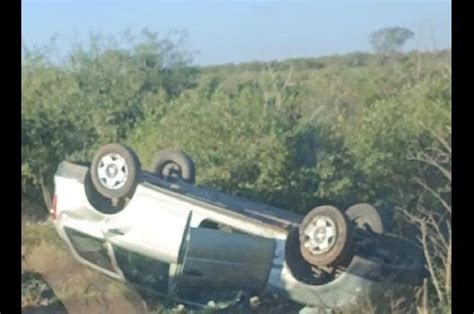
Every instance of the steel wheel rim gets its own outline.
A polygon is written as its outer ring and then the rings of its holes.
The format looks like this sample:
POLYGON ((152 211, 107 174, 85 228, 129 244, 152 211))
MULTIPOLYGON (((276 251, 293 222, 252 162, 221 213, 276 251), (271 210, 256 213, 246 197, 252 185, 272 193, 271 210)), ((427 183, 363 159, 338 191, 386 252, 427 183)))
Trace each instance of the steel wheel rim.
POLYGON ((128 173, 128 167, 125 159, 120 155, 115 153, 111 153, 103 156, 100 160, 98 164, 97 172, 100 184, 105 187, 112 190, 117 190, 123 187, 127 181, 128 173))
POLYGON ((328 251, 335 245, 337 237, 337 231, 335 222, 330 218, 326 216, 315 216, 303 231, 304 237, 304 241, 303 243, 304 247, 308 249, 311 254, 318 255, 322 254, 328 251))

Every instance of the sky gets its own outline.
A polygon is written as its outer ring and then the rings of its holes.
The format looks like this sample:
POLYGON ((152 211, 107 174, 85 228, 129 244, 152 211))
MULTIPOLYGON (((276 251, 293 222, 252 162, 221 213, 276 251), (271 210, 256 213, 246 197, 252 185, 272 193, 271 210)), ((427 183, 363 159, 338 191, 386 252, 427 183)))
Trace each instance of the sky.
POLYGON ((400 26, 408 28, 416 34, 406 45, 405 50, 430 50, 451 48, 451 2, 444 0, 310 0, 251 1, 247 0, 186 0, 154 0, 22 0, 22 41, 28 46, 46 44, 54 36, 58 37, 58 48, 65 53, 72 42, 85 40, 90 32, 115 35, 127 30, 136 33, 145 28, 166 36, 171 32, 179 32, 187 34, 183 47, 194 55, 194 64, 209 65, 255 61, 267 61, 301 57, 315 57, 359 51, 371 51, 369 37, 372 32, 380 28, 390 26, 400 26))

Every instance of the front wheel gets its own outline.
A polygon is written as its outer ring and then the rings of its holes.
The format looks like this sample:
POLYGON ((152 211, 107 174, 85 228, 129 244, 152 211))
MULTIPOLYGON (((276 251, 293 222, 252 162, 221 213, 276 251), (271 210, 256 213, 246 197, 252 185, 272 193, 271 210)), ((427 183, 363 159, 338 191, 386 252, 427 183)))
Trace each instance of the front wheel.
POLYGON ((300 242, 300 250, 303 257, 307 262, 315 266, 334 266, 348 261, 351 253, 352 235, 353 230, 351 225, 345 215, 339 210, 332 206, 321 206, 315 208, 306 215, 299 228, 300 242))

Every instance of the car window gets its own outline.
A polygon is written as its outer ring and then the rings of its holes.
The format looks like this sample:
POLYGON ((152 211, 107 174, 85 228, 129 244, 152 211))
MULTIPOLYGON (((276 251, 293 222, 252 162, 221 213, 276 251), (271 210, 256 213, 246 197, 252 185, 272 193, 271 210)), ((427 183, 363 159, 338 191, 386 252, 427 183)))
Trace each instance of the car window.
POLYGON ((149 288, 159 294, 166 295, 168 291, 169 264, 161 261, 132 252, 118 246, 113 246, 114 251, 117 263, 127 280, 144 287, 149 288))
POLYGON ((99 239, 73 229, 65 227, 65 231, 77 254, 86 260, 100 267, 110 271, 115 272, 111 263, 111 261, 105 246, 104 247, 105 242, 99 239))

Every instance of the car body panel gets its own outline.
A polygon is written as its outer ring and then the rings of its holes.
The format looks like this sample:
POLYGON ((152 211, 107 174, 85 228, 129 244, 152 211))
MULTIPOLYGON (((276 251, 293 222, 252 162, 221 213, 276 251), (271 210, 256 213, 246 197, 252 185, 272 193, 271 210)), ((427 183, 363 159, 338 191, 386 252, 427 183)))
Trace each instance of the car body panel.
POLYGON ((366 297, 376 290, 380 282, 382 271, 381 265, 361 256, 355 256, 345 271, 338 275, 336 279, 324 284, 309 284, 297 279, 288 263, 285 259, 287 246, 284 240, 276 240, 273 266, 265 290, 268 293, 278 295, 306 305, 325 308, 340 308, 349 307, 353 305, 358 301, 360 297, 366 297))
POLYGON ((302 283, 292 276, 288 268, 283 268, 281 277, 283 277, 284 287, 291 299, 298 302, 309 305, 330 308, 343 308, 351 304, 355 305, 360 300, 357 298, 369 296, 377 283, 369 278, 373 277, 372 272, 376 271, 380 269, 380 265, 365 259, 359 256, 355 256, 351 263, 348 267, 348 271, 343 272, 338 278, 326 284, 316 286, 302 283))
POLYGON ((267 218, 268 210, 274 210, 268 207, 265 211, 256 204, 251 203, 252 207, 248 206, 242 206, 240 198, 230 198, 226 195, 215 191, 211 194, 211 191, 204 188, 199 188, 181 181, 178 186, 178 184, 169 183, 164 180, 154 179, 155 185, 147 181, 141 183, 142 186, 150 189, 156 192, 154 197, 167 202, 178 208, 184 206, 193 212, 191 227, 198 227, 202 221, 207 219, 231 226, 240 231, 265 237, 285 239, 286 229, 289 225, 296 225, 296 222, 285 219, 271 219, 267 218))
POLYGON ((104 218, 103 225, 103 233, 106 240, 113 244, 135 251, 140 254, 158 259, 168 263, 177 263, 183 239, 183 235, 188 227, 189 216, 191 215, 191 211, 183 208, 179 211, 174 210, 173 204, 154 198, 147 189, 139 186, 136 191, 136 194, 123 211, 118 214, 104 218), (133 226, 141 226, 138 228, 133 226))

